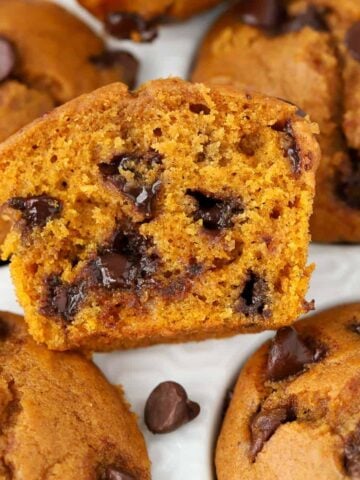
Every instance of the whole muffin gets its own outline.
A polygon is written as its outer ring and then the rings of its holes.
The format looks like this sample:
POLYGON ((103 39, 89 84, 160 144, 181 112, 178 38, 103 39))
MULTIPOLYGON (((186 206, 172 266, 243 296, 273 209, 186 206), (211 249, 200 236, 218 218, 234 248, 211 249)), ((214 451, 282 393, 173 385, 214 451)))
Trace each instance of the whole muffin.
POLYGON ((313 240, 324 242, 360 242, 360 171, 359 167, 360 131, 360 2, 356 0, 297 0, 282 2, 278 0, 242 0, 223 15, 206 36, 200 50, 192 75, 193 80, 240 85, 244 88, 258 90, 295 103, 320 125, 320 140, 322 159, 317 175, 317 190, 311 227, 313 240))
POLYGON ((84 93, 89 92, 99 87, 119 80, 133 85, 137 66, 136 60, 126 52, 110 52, 106 50, 104 42, 80 20, 56 4, 43 0, 0 0, 0 142, 17 130, 54 107, 84 93))
POLYGON ((10 313, 0 312, 0 410, 1 414, 0 475, 2 479, 16 479, 37 480, 41 479, 64 480, 150 480, 150 466, 143 437, 137 427, 135 415, 131 413, 120 389, 110 385, 91 361, 77 353, 54 353, 35 343, 27 333, 23 319, 10 313))
POLYGON ((0 203, 14 220, 13 227, 2 247, 3 260, 12 255, 11 271, 19 299, 25 310, 32 335, 56 349, 74 348, 110 349, 170 341, 184 341, 275 328, 293 322, 308 306, 304 300, 312 267, 307 267, 308 229, 314 193, 314 176, 319 158, 318 144, 313 134, 318 128, 298 115, 297 108, 276 99, 243 93, 237 90, 193 84, 177 79, 151 81, 132 93, 123 84, 113 84, 69 102, 5 142, 0 148, 0 167, 7 180, 0 192, 0 203))
POLYGON ((360 479, 360 408, 358 400, 360 392, 360 303, 333 308, 296 323, 293 327, 281 328, 273 339, 261 347, 248 361, 239 376, 221 431, 216 450, 216 469, 219 480, 297 480, 312 479, 323 480, 360 479))

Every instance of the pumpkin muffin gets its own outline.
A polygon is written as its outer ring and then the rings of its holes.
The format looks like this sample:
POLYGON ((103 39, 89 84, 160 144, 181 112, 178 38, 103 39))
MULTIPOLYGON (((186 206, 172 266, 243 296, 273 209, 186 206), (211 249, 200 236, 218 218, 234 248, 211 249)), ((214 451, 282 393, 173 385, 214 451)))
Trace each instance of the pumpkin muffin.
POLYGON ((224 421, 216 449, 216 461, 217 479, 222 480, 282 480, 289 478, 296 480, 310 479, 325 480, 360 479, 360 409, 358 400, 360 391, 360 303, 333 308, 296 323, 293 327, 280 328, 273 340, 266 343, 250 359, 241 372, 224 421))
POLYGON ((192 75, 193 80, 237 85, 250 90, 254 89, 293 102, 310 115, 311 119, 319 124, 321 133, 319 140, 322 151, 322 159, 317 176, 317 189, 311 226, 312 236, 315 241, 326 242, 360 242, 360 236, 360 120, 360 2, 356 0, 296 0, 284 2, 277 0, 243 0, 233 7, 218 20, 205 38, 196 61, 192 75))
POLYGON ((0 475, 2 479, 18 479, 35 480, 44 479, 61 480, 65 479, 94 480, 150 480, 150 466, 144 440, 137 426, 135 415, 131 413, 120 389, 110 385, 91 361, 76 353, 52 352, 34 342, 27 332, 22 317, 0 311, 0 402, 1 416, 0 475))
POLYGON ((25 310, 31 333, 36 339, 54 349, 81 348, 105 350, 171 341, 193 340, 275 328, 292 323, 307 307, 304 298, 312 268, 306 266, 309 237, 308 224, 314 193, 314 175, 319 159, 318 145, 313 135, 317 127, 298 115, 297 108, 279 100, 218 87, 212 88, 175 79, 151 81, 133 93, 121 84, 114 84, 72 101, 15 135, 0 147, 0 167, 7 180, 0 191, 0 204, 14 224, 2 247, 2 258, 12 257, 11 270, 19 300, 25 310))

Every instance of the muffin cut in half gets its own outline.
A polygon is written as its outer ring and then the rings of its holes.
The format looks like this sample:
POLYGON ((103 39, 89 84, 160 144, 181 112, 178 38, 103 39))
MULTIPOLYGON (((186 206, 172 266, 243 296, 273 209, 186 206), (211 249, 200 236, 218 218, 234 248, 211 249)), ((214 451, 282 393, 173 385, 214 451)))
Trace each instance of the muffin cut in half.
POLYGON ((0 204, 14 223, 2 246, 2 258, 12 257, 11 271, 19 300, 25 311, 31 334, 54 349, 80 348, 106 350, 173 341, 195 340, 274 328, 292 323, 308 306, 304 299, 311 270, 306 264, 309 237, 308 228, 314 192, 314 174, 319 158, 318 145, 313 135, 317 127, 298 115, 296 107, 275 99, 244 93, 228 88, 213 88, 176 79, 151 81, 135 92, 129 92, 123 84, 114 84, 69 102, 13 137, 0 147, 0 166, 4 179, 0 193, 0 204))

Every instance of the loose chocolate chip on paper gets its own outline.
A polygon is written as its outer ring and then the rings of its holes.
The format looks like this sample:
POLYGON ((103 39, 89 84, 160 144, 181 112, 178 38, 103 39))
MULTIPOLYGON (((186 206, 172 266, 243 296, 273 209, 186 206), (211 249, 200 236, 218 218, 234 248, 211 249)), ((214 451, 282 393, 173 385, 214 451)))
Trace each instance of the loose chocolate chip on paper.
POLYGON ((237 6, 236 14, 238 15, 243 23, 253 26, 270 30, 277 30, 280 26, 286 17, 286 12, 282 0, 242 0, 237 6))
POLYGON ((10 76, 14 69, 16 61, 16 54, 15 49, 12 43, 7 39, 3 37, 0 37, 0 81, 3 81, 10 76))
POLYGON ((62 203, 58 199, 45 195, 39 195, 41 196, 23 197, 13 197, 8 202, 9 207, 20 211, 27 226, 31 228, 36 227, 44 227, 48 221, 59 216, 62 208, 62 203))
POLYGON ((323 353, 321 349, 313 345, 309 345, 304 341, 293 327, 283 327, 278 330, 275 337, 272 342, 269 350, 267 366, 267 377, 273 381, 279 381, 296 374, 302 371, 306 365, 317 361, 322 357, 323 353))
POLYGON ((153 390, 148 399, 145 406, 145 422, 148 428, 151 432, 160 434, 172 432, 187 423, 191 421, 199 415, 200 411, 200 406, 196 403, 188 399, 187 393, 182 386, 175 382, 167 381, 160 384, 153 390))
POLYGON ((347 32, 345 36, 345 46, 346 44, 348 50, 351 55, 355 60, 360 61, 360 21, 358 21, 351 26, 347 32))
POLYGON ((282 424, 296 420, 296 415, 291 405, 280 406, 271 409, 267 408, 260 411, 253 419, 250 426, 251 435, 250 456, 251 460, 254 462, 258 453, 262 450, 264 445, 276 431, 279 427, 282 424))
POLYGON ((135 39, 144 42, 151 42, 158 36, 157 25, 159 19, 146 20, 141 16, 139 14, 126 12, 113 12, 108 14, 105 20, 105 26, 108 33, 119 39, 135 39))
POLYGON ((105 469, 104 473, 100 476, 99 480, 136 480, 136 478, 128 473, 126 473, 120 469, 116 468, 118 467, 111 466, 105 469))

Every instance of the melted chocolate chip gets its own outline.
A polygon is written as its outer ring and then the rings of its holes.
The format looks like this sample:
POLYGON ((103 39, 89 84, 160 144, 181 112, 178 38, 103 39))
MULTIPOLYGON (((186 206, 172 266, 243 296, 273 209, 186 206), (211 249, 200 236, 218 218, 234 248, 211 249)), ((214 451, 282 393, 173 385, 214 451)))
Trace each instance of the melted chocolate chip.
POLYGON ((357 334, 360 334, 360 324, 352 323, 354 324, 352 324, 348 326, 349 330, 357 334))
POLYGON ((277 30, 280 26, 286 17, 286 12, 282 0, 242 0, 237 6, 236 14, 238 15, 243 23, 253 26, 269 30, 277 30))
POLYGON ((90 286, 101 286, 105 288, 119 288, 128 289, 142 286, 142 284, 150 279, 157 267, 159 259, 156 254, 148 254, 148 250, 150 243, 148 239, 135 232, 127 231, 119 231, 114 236, 111 245, 97 256, 88 266, 85 275, 90 286))
POLYGON ((187 190, 186 194, 194 198, 198 204, 193 216, 195 221, 202 220, 204 228, 210 230, 219 230, 233 227, 233 217, 244 210, 237 200, 233 199, 225 199, 217 198, 213 196, 205 194, 197 190, 187 190))
POLYGON ((278 330, 269 350, 267 366, 267 377, 273 381, 279 381, 303 371, 304 367, 308 364, 313 363, 321 359, 324 353, 323 349, 301 338, 297 331, 292 327, 283 327, 278 330))
POLYGON ((122 12, 114 12, 109 14, 108 14, 105 20, 105 26, 108 33, 120 39, 135 39, 144 42, 151 42, 158 36, 157 26, 160 19, 145 20, 143 17, 136 13, 122 12))
POLYGON ((295 175, 299 175, 302 170, 302 165, 301 152, 296 140, 292 125, 290 120, 283 122, 281 121, 274 124, 271 128, 276 131, 284 134, 283 139, 283 146, 284 152, 290 160, 292 170, 295 175))
POLYGON ((360 427, 358 426, 354 432, 346 439, 344 449, 344 464, 346 472, 353 478, 360 478, 360 427))
POLYGON ((269 409, 265 408, 260 411, 253 419, 250 426, 251 434, 250 457, 252 461, 255 461, 257 454, 262 450, 264 445, 276 431, 279 427, 282 424, 296 420, 296 416, 291 404, 269 409))
POLYGON ((146 218, 150 218, 154 215, 155 199, 161 187, 161 181, 157 180, 149 185, 140 184, 143 180, 143 175, 138 172, 135 165, 139 162, 146 164, 149 169, 154 165, 160 165, 163 157, 158 153, 152 151, 142 155, 133 153, 128 154, 126 153, 115 156, 110 163, 100 163, 98 167, 104 179, 112 184, 134 202, 139 211, 144 214, 146 218), (129 183, 124 176, 120 174, 120 170, 129 171, 134 174, 134 180, 129 183))
POLYGON ((356 22, 350 27, 345 36, 345 44, 350 54, 355 60, 360 61, 360 21, 359 21, 357 22, 356 22))
POLYGON ((262 315, 264 317, 268 317, 270 313, 268 297, 268 287, 266 281, 253 272, 250 272, 244 286, 237 305, 236 310, 248 316, 262 315))
POLYGON ((123 82, 127 84, 131 88, 134 86, 139 66, 138 60, 130 53, 126 51, 122 50, 104 50, 103 52, 97 55, 94 55, 89 58, 89 61, 97 67, 101 69, 113 68, 118 66, 122 67, 122 78, 123 82))
POLYGON ((335 190, 339 198, 343 201, 350 207, 356 209, 360 209, 360 152, 357 150, 349 149, 350 165, 350 169, 346 172, 339 172, 335 178, 335 190))
POLYGON ((203 104, 191 104, 190 103, 189 108, 192 113, 199 114, 209 115, 211 111, 209 107, 203 104))
POLYGON ((301 30, 305 27, 308 27, 320 32, 324 31, 328 31, 328 27, 325 21, 321 11, 311 4, 305 11, 294 17, 290 18, 284 23, 280 32, 285 33, 296 32, 301 30))
POLYGON ((85 297, 86 291, 86 285, 84 281, 72 284, 64 283, 57 275, 53 275, 46 279, 46 289, 42 308, 40 312, 46 315, 58 317, 68 323, 72 321, 85 297))
POLYGON ((108 467, 107 467, 103 474, 100 476, 99 480, 136 480, 136 478, 128 473, 126 473, 116 467, 112 466, 108 467))
POLYGON ((168 433, 177 429, 181 426, 191 421, 199 415, 200 411, 200 406, 196 403, 189 400, 186 392, 182 386, 175 382, 168 381, 160 384, 153 390, 148 399, 145 406, 145 422, 149 430, 154 433, 168 433))
POLYGON ((52 197, 45 195, 26 197, 14 197, 8 201, 8 206, 16 210, 18 210, 22 213, 22 217, 28 227, 44 227, 48 221, 59 216, 62 208, 62 205, 60 201, 52 197))
POLYGON ((16 59, 16 54, 15 49, 12 43, 7 39, 3 37, 0 37, 0 82, 8 78, 12 73, 15 67, 16 59))

